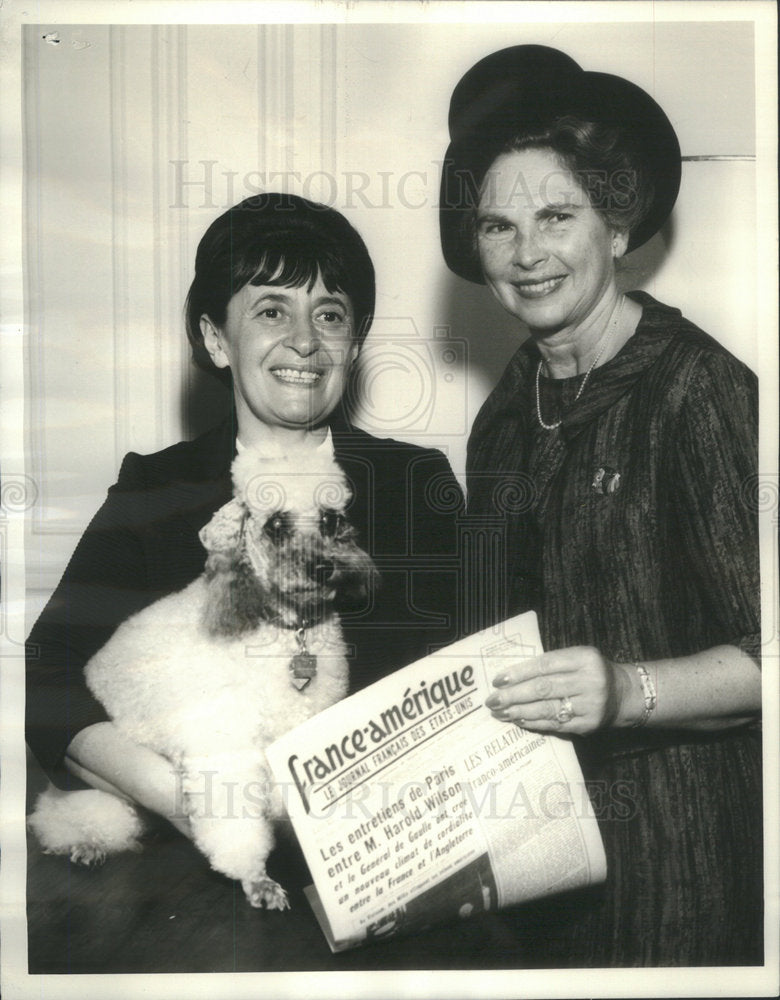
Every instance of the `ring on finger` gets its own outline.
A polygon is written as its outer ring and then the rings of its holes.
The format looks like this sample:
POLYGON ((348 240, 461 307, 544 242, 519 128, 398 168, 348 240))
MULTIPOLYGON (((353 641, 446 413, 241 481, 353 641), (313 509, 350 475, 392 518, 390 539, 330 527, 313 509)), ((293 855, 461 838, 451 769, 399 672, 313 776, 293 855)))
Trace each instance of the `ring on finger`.
POLYGON ((560 699, 560 704, 556 713, 555 717, 559 723, 564 724, 569 722, 574 717, 574 711, 572 702, 569 697, 564 697, 560 699))

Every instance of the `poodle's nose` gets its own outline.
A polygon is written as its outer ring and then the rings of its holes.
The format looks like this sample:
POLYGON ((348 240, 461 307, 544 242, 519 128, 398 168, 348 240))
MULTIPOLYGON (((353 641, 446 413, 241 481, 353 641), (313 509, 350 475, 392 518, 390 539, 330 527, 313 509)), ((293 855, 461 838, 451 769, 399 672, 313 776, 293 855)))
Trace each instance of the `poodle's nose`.
POLYGON ((315 563, 313 567, 313 575, 317 582, 321 584, 330 581, 334 572, 334 564, 332 560, 324 558, 319 558, 315 563))

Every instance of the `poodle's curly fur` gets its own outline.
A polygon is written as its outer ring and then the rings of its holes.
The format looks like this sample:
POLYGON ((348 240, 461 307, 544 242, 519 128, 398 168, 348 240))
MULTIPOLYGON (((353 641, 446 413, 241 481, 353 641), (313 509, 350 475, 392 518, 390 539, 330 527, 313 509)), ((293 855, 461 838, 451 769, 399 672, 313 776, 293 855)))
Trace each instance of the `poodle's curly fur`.
MULTIPOLYGON (((266 875, 266 859, 274 844, 273 820, 284 814, 283 791, 272 783, 264 748, 285 732, 346 695, 348 680, 347 663, 335 601, 365 593, 376 579, 371 558, 359 548, 344 515, 352 497, 343 474, 331 455, 314 452, 303 469, 277 450, 240 452, 233 464, 234 498, 200 531, 208 555, 204 573, 183 590, 160 600, 125 621, 85 668, 87 684, 125 734, 169 759, 177 772, 181 809, 189 818, 194 841, 217 871, 240 881, 252 906, 287 907, 286 892, 266 875), (301 647, 296 632, 304 624, 307 649, 318 658, 316 675, 302 691, 291 683, 290 663, 301 647)), ((118 850, 137 849, 143 826, 132 805, 103 791, 64 793, 52 788, 40 796, 29 822, 45 850, 84 863, 95 862, 118 850)))

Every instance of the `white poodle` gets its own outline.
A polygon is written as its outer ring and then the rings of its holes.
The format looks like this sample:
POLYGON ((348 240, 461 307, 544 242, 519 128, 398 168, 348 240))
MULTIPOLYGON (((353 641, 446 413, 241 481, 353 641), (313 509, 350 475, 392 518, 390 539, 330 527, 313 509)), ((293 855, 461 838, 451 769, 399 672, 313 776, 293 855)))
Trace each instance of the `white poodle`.
MULTIPOLYGON (((179 777, 182 806, 190 821, 193 838, 215 870, 240 881, 251 905, 282 909, 288 906, 285 890, 266 875, 266 860, 273 846, 273 819, 284 815, 281 791, 273 785, 264 751, 280 735, 343 697, 347 690, 347 664, 335 602, 364 595, 377 573, 368 555, 357 546, 344 514, 351 497, 343 474, 331 456, 318 449, 302 468, 272 449, 261 454, 247 449, 233 463, 234 498, 216 513, 199 535, 208 553, 204 573, 183 590, 162 599, 128 619, 85 667, 88 686, 128 737, 170 759, 179 777)), ((143 822, 130 803, 100 790, 65 793, 51 788, 40 796, 29 822, 45 850, 88 864, 120 850, 137 849, 143 822)))

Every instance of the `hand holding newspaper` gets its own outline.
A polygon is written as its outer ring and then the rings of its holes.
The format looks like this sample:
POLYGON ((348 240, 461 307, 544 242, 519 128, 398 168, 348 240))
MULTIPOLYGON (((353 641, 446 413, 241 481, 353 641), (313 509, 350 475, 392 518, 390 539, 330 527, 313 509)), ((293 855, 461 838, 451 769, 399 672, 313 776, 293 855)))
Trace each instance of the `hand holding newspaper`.
POLYGON ((571 742, 495 720, 485 705, 494 677, 519 659, 537 654, 542 650, 535 613, 529 612, 458 642, 387 677, 339 703, 284 736, 268 749, 267 756, 275 778, 285 793, 287 809, 317 886, 307 894, 334 952, 392 934, 419 930, 441 920, 455 919, 604 880, 607 870, 602 841, 571 742))

